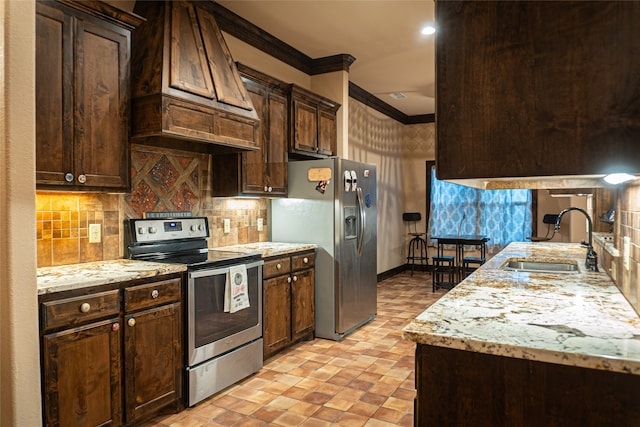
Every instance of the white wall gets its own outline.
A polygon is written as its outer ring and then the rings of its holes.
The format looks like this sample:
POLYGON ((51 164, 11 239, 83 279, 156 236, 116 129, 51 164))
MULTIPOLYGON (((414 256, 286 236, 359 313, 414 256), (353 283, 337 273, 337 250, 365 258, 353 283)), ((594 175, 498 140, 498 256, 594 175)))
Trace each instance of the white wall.
POLYGON ((35 50, 35 3, 31 1, 4 1, 0 3, 1 27, 0 57, 2 61, 0 69, 0 130, 2 137, 0 144, 0 254, 0 350, 0 426, 7 427, 37 426, 41 424, 36 267, 35 230, 35 50))

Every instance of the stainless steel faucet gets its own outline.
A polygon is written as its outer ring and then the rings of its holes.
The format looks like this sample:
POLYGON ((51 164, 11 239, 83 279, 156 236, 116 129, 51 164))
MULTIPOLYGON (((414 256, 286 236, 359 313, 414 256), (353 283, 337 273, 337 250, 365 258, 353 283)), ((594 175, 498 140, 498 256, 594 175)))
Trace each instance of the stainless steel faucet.
POLYGON ((554 228, 556 232, 560 230, 560 223, 562 218, 564 214, 570 211, 578 211, 582 213, 586 217, 588 224, 588 243, 583 241, 581 244, 587 246, 587 252, 585 264, 586 268, 590 271, 599 271, 597 265, 598 264, 596 252, 593 250, 592 239, 592 221, 590 217, 587 212, 580 208, 574 207, 570 207, 565 209, 559 213, 555 224, 554 228))

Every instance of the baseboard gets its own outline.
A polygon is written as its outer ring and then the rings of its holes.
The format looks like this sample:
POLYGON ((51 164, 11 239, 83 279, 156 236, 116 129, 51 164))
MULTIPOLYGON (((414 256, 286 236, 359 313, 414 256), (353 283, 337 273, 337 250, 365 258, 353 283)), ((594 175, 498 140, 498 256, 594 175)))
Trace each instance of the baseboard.
MULTIPOLYGON (((378 282, 409 270, 411 270, 411 264, 405 264, 394 268, 378 274, 377 279, 378 282)), ((414 265, 414 271, 432 271, 432 265, 414 265)))

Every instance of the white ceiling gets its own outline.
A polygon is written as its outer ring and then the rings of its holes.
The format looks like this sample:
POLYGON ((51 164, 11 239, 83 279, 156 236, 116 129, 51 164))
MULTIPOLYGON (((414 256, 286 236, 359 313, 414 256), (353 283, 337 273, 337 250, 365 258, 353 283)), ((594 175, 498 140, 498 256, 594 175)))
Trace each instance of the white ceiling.
POLYGON ((316 58, 341 54, 349 54, 356 58, 350 69, 349 77, 350 81, 405 114, 410 116, 435 113, 435 82, 434 37, 421 35, 420 30, 425 24, 434 23, 434 0, 215 0, 221 5, 310 57, 316 58), (397 100, 388 94, 401 92, 408 98, 397 100))

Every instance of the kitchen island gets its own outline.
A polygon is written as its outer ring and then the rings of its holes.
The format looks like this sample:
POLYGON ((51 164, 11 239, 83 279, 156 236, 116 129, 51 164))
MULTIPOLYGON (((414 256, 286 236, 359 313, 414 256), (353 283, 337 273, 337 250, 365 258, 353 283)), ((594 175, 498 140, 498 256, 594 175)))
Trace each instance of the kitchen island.
POLYGON ((404 328, 402 336, 417 343, 416 356, 416 389, 415 425, 531 426, 570 425, 639 425, 640 407, 633 396, 640 388, 640 318, 605 272, 587 272, 584 265, 586 249, 578 244, 548 243, 512 243, 425 311, 404 328), (576 273, 535 273, 502 270, 503 266, 510 260, 555 261, 577 265, 576 273))

